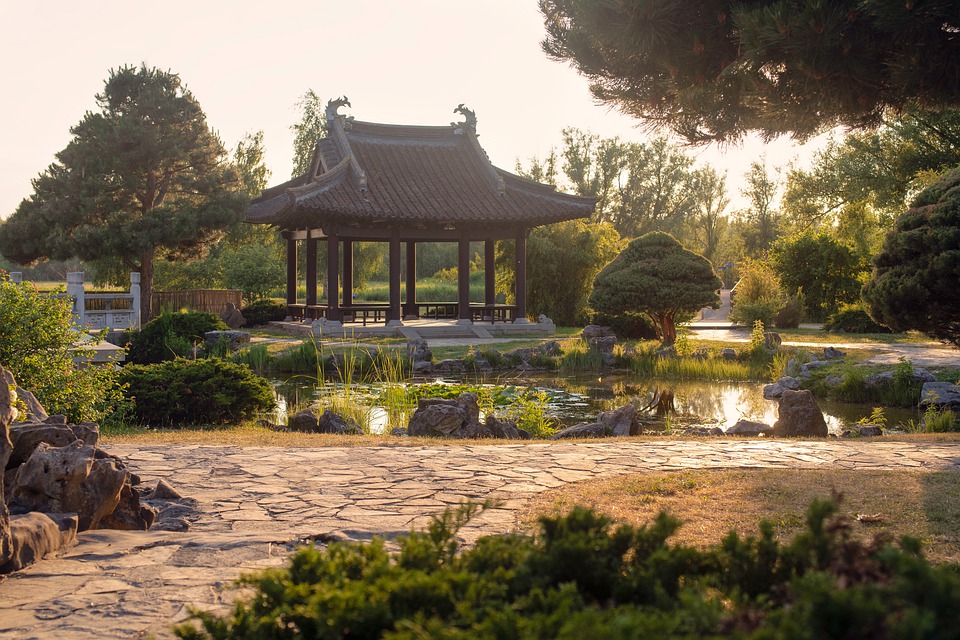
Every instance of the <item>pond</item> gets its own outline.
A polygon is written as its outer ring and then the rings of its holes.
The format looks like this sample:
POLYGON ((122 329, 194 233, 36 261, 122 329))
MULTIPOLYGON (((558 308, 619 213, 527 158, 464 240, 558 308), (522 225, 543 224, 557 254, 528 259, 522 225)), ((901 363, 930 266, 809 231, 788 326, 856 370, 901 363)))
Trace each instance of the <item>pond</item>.
MULTIPOLYGON (((468 384, 520 393, 527 390, 542 391, 546 414, 567 426, 593 420, 598 413, 632 403, 640 409, 645 431, 695 426, 728 428, 741 419, 755 420, 771 425, 777 420, 778 401, 763 399, 763 382, 672 381, 642 379, 628 373, 559 375, 553 372, 517 375, 469 376, 465 378, 433 377, 408 381, 407 386, 421 384, 468 384)), ((278 401, 277 422, 284 423, 288 413, 313 405, 321 396, 336 393, 336 385, 330 382, 318 388, 315 379, 305 376, 271 378, 278 401)), ((833 402, 817 399, 831 434, 838 434, 872 412, 872 405, 833 402)), ((375 401, 380 393, 379 385, 353 384, 350 391, 358 401, 370 404, 370 430, 374 433, 384 432, 388 414, 375 401)), ((916 410, 890 407, 884 410, 890 427, 920 418, 916 410)))

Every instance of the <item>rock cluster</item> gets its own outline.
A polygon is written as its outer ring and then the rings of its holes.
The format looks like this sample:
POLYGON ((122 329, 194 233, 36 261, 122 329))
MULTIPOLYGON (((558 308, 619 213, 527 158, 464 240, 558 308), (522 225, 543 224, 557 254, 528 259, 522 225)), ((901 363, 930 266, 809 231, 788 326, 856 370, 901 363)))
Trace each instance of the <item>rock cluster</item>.
POLYGON ((246 323, 245 318, 233 302, 227 302, 224 310, 220 315, 221 320, 231 329, 238 329, 246 323))
POLYGON ((531 439, 531 435, 526 431, 517 427, 514 421, 498 419, 490 414, 482 424, 480 420, 480 411, 476 394, 464 393, 455 399, 426 398, 418 400, 418 407, 409 421, 407 432, 410 436, 431 437, 472 438, 531 439))
POLYGON ((315 412, 309 409, 305 409, 291 416, 288 421, 287 430, 312 433, 347 435, 363 435, 363 430, 353 418, 345 418, 328 409, 318 417, 315 412))
POLYGON ((584 422, 561 430, 552 436, 553 439, 589 438, 634 436, 642 434, 642 427, 637 418, 635 405, 628 404, 618 409, 600 413, 595 422, 584 422))
POLYGON ((34 397, 25 404, 27 421, 16 423, 19 394, 12 375, 0 366, 0 458, 4 471, 0 484, 4 499, 0 504, 0 574, 13 571, 73 543, 78 532, 98 528, 145 530, 153 524, 156 512, 152 507, 141 503, 136 487, 140 482, 139 478, 127 470, 122 460, 98 448, 99 426, 94 423, 69 424, 65 416, 48 416, 34 397))

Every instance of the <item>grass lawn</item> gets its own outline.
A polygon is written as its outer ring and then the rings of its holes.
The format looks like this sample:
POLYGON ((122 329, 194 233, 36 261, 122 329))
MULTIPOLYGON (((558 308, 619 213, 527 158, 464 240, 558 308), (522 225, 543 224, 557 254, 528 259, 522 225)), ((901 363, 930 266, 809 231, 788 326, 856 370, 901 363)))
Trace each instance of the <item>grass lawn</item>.
POLYGON ((829 498, 833 490, 843 495, 839 513, 851 516, 854 535, 867 540, 880 533, 896 540, 905 535, 921 539, 928 558, 935 562, 960 562, 960 470, 926 473, 910 471, 740 469, 736 470, 693 470, 658 474, 634 475, 578 483, 537 496, 521 511, 520 520, 522 528, 533 529, 538 516, 565 513, 576 504, 589 506, 618 520, 637 525, 647 524, 662 509, 684 522, 675 541, 700 546, 716 544, 732 529, 743 535, 757 535, 757 522, 767 519, 782 542, 791 539, 804 528, 806 509, 812 500, 829 498))

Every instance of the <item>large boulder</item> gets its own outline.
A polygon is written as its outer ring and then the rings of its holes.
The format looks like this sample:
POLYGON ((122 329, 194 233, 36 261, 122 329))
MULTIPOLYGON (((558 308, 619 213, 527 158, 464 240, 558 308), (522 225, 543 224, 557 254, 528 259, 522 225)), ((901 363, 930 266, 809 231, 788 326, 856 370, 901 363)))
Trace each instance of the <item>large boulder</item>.
POLYGON ((606 434, 614 437, 631 436, 641 435, 643 429, 637 419, 637 411, 635 406, 631 404, 627 404, 620 408, 600 413, 596 422, 603 426, 606 434))
POLYGON ((111 513, 118 505, 124 485, 129 481, 128 472, 117 467, 116 461, 109 457, 97 458, 95 448, 77 440, 65 447, 54 447, 42 442, 26 462, 21 465, 10 493, 9 507, 14 514, 38 511, 50 513, 78 513, 80 531, 98 528, 102 519, 111 513))
POLYGON ((354 418, 346 418, 328 409, 321 415, 317 421, 317 433, 323 433, 345 435, 363 435, 363 430, 354 418))
POLYGON ((407 345, 407 350, 409 358, 412 363, 423 362, 431 362, 433 357, 432 351, 429 346, 427 341, 422 338, 408 340, 407 345))
MULTIPOLYGON (((864 386, 875 387, 888 385, 893 383, 895 375, 895 371, 887 371, 865 377, 864 382, 864 386)), ((933 374, 922 368, 914 367, 911 373, 911 381, 915 383, 921 383, 936 382, 937 380, 933 374)))
POLYGON ((956 410, 960 409, 960 386, 946 382, 925 382, 921 390, 920 403, 920 407, 931 406, 936 406, 956 410))
POLYGON ((636 408, 629 403, 618 409, 600 413, 595 423, 582 423, 562 429, 552 436, 552 439, 585 438, 615 437, 632 436, 642 434, 642 429, 636 417, 636 408))
POLYGON ((27 460, 42 442, 52 447, 63 447, 79 440, 85 445, 93 447, 98 446, 99 434, 99 426, 95 423, 85 422, 78 425, 56 424, 45 423, 22 423, 10 427, 9 434, 13 449, 6 466, 9 470, 17 467, 27 460))
POLYGON ((767 436, 773 434, 773 428, 766 424, 761 422, 741 419, 725 431, 725 435, 732 435, 748 437, 754 437, 762 435, 767 436))
POLYGON ((0 575, 16 571, 34 562, 75 542, 78 529, 78 518, 76 514, 30 512, 26 514, 12 516, 10 523, 11 552, 0 566, 0 575))
POLYGON ((418 437, 457 437, 467 420, 466 411, 453 401, 425 403, 421 400, 417 409, 411 417, 408 426, 408 435, 418 437))
POLYGON ((562 439, 592 438, 602 438, 608 435, 604 426, 598 422, 590 423, 584 422, 573 426, 562 429, 553 435, 551 439, 557 440, 562 439))
POLYGON ((311 409, 305 409, 296 413, 288 418, 288 429, 294 431, 312 433, 316 432, 318 428, 318 417, 311 409))
POLYGON ((779 417, 773 426, 774 434, 779 437, 826 437, 829 433, 822 413, 811 391, 807 390, 785 390, 779 403, 779 417))
POLYGON ((105 529, 140 531, 146 531, 151 527, 156 517, 156 511, 148 505, 141 503, 139 494, 127 480, 120 493, 120 498, 116 507, 100 521, 98 528, 105 529))
MULTIPOLYGON (((11 454, 13 447, 8 435, 8 425, 17 417, 18 413, 16 406, 17 397, 15 389, 16 384, 12 374, 0 365, 0 470, 4 469, 11 454)), ((0 565, 4 565, 10 561, 14 553, 12 545, 12 539, 9 512, 4 497, 4 476, 0 473, 0 565)))
POLYGON ((19 399, 23 402, 26 407, 26 416, 20 422, 44 422, 49 417, 44 408, 33 393, 18 386, 16 386, 16 393, 19 399))

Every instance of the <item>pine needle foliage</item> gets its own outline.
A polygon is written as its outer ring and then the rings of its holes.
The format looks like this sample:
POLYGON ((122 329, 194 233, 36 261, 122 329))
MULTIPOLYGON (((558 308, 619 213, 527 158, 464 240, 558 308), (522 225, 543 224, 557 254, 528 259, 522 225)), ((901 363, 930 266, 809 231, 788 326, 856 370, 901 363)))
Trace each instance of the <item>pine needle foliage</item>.
POLYGON ((838 516, 835 501, 816 501, 809 507, 806 530, 786 544, 776 540, 770 523, 761 523, 759 536, 740 537, 732 531, 720 544, 700 550, 669 542, 681 523, 663 512, 646 526, 616 525, 608 518, 578 506, 561 518, 542 517, 537 535, 482 536, 472 548, 463 549, 456 534, 482 507, 469 504, 436 517, 427 530, 399 539, 399 552, 390 553, 382 540, 304 548, 295 554, 287 567, 248 575, 240 581, 255 594, 238 602, 227 616, 198 611, 175 631, 183 639, 304 638, 476 639, 673 638, 951 638, 960 623, 960 580, 954 567, 932 567, 922 556, 918 540, 905 539, 895 546, 880 538, 866 544, 852 538, 850 521, 838 516))

